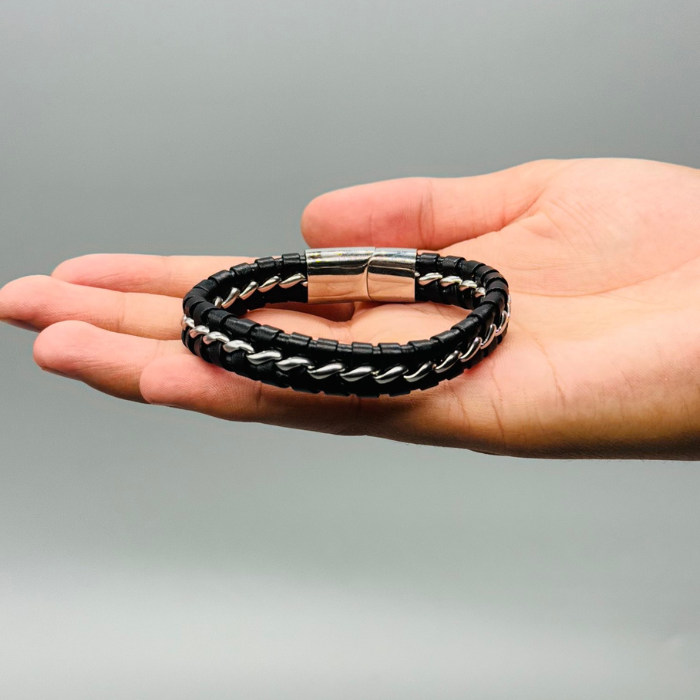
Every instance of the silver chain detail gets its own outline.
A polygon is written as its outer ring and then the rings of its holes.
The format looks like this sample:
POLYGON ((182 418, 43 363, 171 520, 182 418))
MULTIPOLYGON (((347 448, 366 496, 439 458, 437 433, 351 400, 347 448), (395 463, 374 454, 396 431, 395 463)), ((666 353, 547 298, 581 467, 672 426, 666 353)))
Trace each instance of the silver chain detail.
POLYGON ((271 277, 261 283, 251 280, 243 290, 233 286, 226 298, 216 297, 214 301, 214 305, 220 308, 227 309, 239 298, 244 300, 248 298, 255 292, 265 293, 277 286, 283 289, 287 289, 299 284, 305 286, 309 285, 306 278, 302 273, 296 273, 283 280, 277 275, 271 277))
POLYGON ((316 379, 322 379, 338 374, 344 381, 354 382, 371 376, 377 384, 387 384, 401 377, 409 383, 416 383, 432 372, 438 374, 446 372, 458 362, 466 363, 504 332, 509 322, 511 311, 511 299, 508 295, 506 306, 501 315, 498 326, 492 322, 484 338, 476 336, 465 351, 454 350, 439 362, 426 361, 411 374, 405 365, 399 364, 380 370, 370 365, 362 365, 348 370, 343 363, 336 361, 316 367, 310 359, 302 356, 295 356, 284 358, 279 350, 272 349, 257 351, 248 342, 237 339, 230 339, 223 333, 211 330, 205 325, 196 325, 193 319, 185 315, 181 319, 181 328, 188 331, 191 338, 203 337, 203 342, 208 345, 217 342, 222 343, 222 349, 226 352, 243 351, 248 361, 253 365, 260 365, 269 362, 274 362, 276 367, 283 372, 289 372, 297 368, 304 368, 308 375, 316 379))
POLYGON ((444 276, 438 272, 429 272, 418 278, 419 285, 424 286, 436 281, 439 282, 440 286, 445 287, 455 284, 459 286, 459 291, 474 290, 474 298, 480 298, 486 294, 486 289, 478 285, 474 280, 468 279, 463 279, 456 275, 444 276))

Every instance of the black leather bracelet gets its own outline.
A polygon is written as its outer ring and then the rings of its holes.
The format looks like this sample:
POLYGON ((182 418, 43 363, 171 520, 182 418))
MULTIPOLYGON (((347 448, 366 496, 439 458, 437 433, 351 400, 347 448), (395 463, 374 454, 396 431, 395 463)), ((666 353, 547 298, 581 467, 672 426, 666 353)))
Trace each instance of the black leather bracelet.
POLYGON ((304 392, 362 396, 403 395, 413 390, 431 388, 442 380, 455 377, 487 356, 505 337, 510 316, 510 298, 507 282, 499 272, 483 263, 411 249, 385 248, 310 249, 302 253, 260 258, 211 275, 188 292, 183 301, 182 341, 192 352, 208 362, 251 379, 304 392), (464 319, 431 338, 403 343, 346 343, 287 332, 243 318, 247 312, 267 304, 293 301, 313 303, 356 301, 431 302, 454 305, 472 310, 464 319))

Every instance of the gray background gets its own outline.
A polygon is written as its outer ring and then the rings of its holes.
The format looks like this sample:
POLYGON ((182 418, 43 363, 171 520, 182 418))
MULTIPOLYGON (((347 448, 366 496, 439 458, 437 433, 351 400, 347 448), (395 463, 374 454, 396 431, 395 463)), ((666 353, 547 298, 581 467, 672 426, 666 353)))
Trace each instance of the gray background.
MULTIPOLYGON (((266 698, 687 699, 699 697, 700 471, 696 464, 530 461, 220 422, 171 410, 123 403, 34 368, 30 334, 6 326, 0 329, 0 693, 3 698, 266 698)), ((1 0, 0 10, 0 281, 50 269, 64 258, 90 252, 269 254, 303 248, 297 221, 305 203, 319 192, 349 184, 404 175, 476 174, 535 158, 598 155, 640 156, 699 166, 700 2, 683 2, 386 2, 282 1, 218 2, 1 0)))

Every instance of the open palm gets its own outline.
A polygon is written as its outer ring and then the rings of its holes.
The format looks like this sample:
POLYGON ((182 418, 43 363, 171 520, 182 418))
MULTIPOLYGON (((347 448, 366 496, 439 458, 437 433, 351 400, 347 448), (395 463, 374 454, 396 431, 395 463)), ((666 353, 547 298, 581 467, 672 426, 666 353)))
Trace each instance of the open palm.
MULTIPOLYGON (((507 338, 493 355, 460 376, 427 391, 394 398, 365 399, 307 395, 254 382, 203 362, 184 348, 179 339, 182 296, 203 277, 239 262, 241 258, 90 255, 64 262, 49 276, 30 276, 13 281, 0 290, 0 318, 40 330, 33 352, 40 367, 78 379, 115 396, 199 411, 231 420, 251 420, 343 434, 367 433, 400 440, 466 447, 483 451, 524 455, 698 457, 700 450, 700 331, 696 322, 700 296, 700 172, 680 166, 637 160, 539 161, 485 176, 451 179, 412 178, 359 186, 322 195, 308 206, 302 218, 302 232, 310 246, 404 246, 481 260, 502 272, 510 282, 513 310, 507 338)), ((307 307, 290 305, 253 311, 251 317, 279 328, 342 341, 399 342, 428 337, 451 326, 464 312, 432 304, 357 304, 307 307)))

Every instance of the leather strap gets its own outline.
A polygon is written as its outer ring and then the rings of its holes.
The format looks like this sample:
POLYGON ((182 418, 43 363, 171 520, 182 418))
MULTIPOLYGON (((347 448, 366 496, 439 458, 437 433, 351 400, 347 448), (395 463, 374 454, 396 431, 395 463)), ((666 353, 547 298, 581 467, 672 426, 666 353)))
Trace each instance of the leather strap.
POLYGON ((265 257, 215 273, 195 286, 183 299, 182 341, 191 351, 206 361, 248 378, 305 392, 369 397, 402 395, 418 389, 428 389, 443 380, 457 376, 489 355, 505 337, 510 313, 510 299, 507 282, 499 272, 480 262, 434 253, 418 253, 415 259, 415 301, 454 305, 471 311, 466 317, 448 329, 430 338, 406 343, 339 343, 335 340, 290 333, 244 318, 248 311, 270 304, 284 302, 308 302, 307 258, 303 252, 273 257, 265 257))

